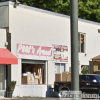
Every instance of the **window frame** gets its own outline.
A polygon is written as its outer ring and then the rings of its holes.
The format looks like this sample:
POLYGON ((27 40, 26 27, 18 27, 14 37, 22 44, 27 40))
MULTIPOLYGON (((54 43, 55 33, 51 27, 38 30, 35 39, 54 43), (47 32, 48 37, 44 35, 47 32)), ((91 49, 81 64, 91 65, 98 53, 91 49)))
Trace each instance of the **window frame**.
POLYGON ((79 53, 86 53, 86 33, 78 32, 78 40, 80 49, 79 47, 79 53), (81 51, 82 47, 81 49, 81 41, 80 43, 81 39, 80 41, 82 33, 84 36, 84 52, 81 51))
POLYGON ((66 71, 66 63, 55 63, 55 65, 56 69, 55 74, 61 74, 62 73, 61 70, 62 64, 64 64, 64 71, 66 71), (57 64, 59 64, 60 68, 60 70, 59 68, 60 72, 57 72, 57 66, 58 68, 57 64))

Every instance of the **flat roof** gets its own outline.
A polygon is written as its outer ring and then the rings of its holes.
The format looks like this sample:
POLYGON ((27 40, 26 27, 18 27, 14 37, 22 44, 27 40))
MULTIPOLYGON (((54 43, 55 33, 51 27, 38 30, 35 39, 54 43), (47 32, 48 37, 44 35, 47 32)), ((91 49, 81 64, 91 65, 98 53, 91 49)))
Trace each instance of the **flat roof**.
MULTIPOLYGON (((51 11, 44 9, 30 6, 22 4, 19 4, 19 7, 21 7, 25 9, 29 9, 33 10, 44 13, 51 14, 57 16, 64 17, 70 19, 70 16, 64 14, 51 11)), ((93 21, 84 19, 78 18, 79 21, 85 22, 91 24, 93 24, 100 25, 100 23, 98 22, 93 21)), ((0 6, 8 6, 10 4, 14 4, 14 2, 10 1, 6 1, 4 2, 0 2, 0 6)))

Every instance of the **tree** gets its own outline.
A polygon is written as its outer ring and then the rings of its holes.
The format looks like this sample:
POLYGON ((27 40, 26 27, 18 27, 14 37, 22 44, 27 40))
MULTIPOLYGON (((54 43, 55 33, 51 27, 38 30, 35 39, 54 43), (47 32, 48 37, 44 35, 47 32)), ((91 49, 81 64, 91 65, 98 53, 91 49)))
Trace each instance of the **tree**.
POLYGON ((88 19, 100 22, 100 0, 79 0, 78 6, 79 12, 79 17, 86 19, 88 19))

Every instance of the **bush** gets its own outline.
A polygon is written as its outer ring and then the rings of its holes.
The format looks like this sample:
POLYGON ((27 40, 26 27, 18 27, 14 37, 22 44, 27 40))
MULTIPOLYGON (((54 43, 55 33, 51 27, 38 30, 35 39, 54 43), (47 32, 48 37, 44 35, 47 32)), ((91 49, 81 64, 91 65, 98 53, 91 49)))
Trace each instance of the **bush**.
POLYGON ((11 81, 11 83, 9 87, 8 92, 13 92, 14 89, 16 84, 16 81, 11 81))
POLYGON ((88 73, 88 69, 86 67, 85 69, 83 65, 82 74, 87 74, 88 73))

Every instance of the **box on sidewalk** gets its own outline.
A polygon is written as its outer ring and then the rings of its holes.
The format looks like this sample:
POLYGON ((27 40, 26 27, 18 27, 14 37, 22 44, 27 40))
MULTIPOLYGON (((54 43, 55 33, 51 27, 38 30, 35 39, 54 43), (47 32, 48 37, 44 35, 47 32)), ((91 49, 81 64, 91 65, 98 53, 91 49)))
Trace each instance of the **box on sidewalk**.
POLYGON ((61 74, 55 74, 55 81, 62 81, 61 74))
POLYGON ((62 72, 62 81, 71 81, 71 72, 62 72))

